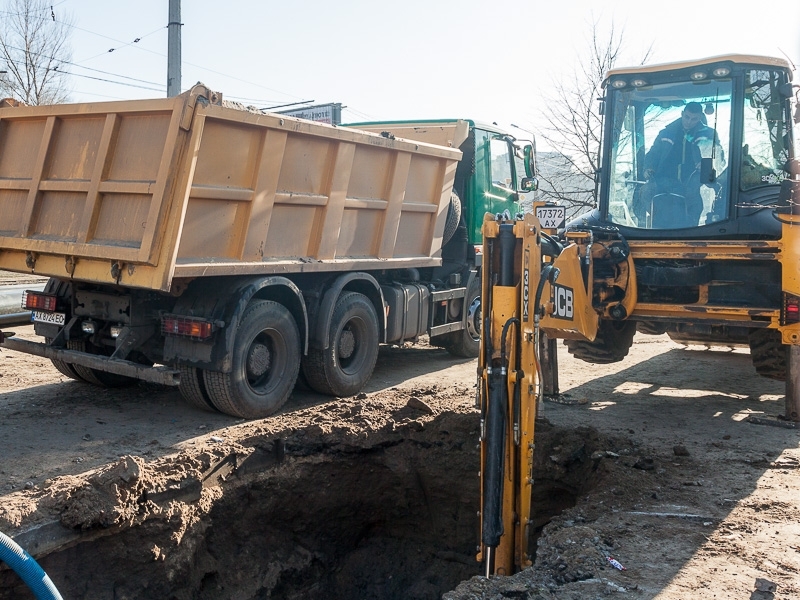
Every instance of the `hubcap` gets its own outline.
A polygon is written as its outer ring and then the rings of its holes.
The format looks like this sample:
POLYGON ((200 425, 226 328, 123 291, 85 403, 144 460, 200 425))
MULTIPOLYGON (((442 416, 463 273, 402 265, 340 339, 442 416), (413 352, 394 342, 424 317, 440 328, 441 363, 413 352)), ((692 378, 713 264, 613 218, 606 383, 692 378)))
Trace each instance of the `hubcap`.
POLYGON ((338 343, 338 354, 341 359, 347 359, 351 357, 355 350, 356 342, 354 333, 349 328, 342 330, 338 343))
POLYGON ((479 341, 481 333, 481 299, 478 295, 469 306, 467 317, 467 331, 471 338, 479 341))
POLYGON ((256 342, 250 346, 247 358, 247 368, 248 376, 254 378, 260 377, 269 370, 270 362, 270 355, 268 347, 264 343, 256 342))

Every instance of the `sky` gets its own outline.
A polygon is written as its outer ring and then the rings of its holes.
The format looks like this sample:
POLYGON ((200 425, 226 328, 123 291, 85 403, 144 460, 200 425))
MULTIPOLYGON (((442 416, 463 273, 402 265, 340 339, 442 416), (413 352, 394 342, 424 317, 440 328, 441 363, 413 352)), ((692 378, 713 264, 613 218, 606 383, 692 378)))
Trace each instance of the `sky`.
MULTIPOLYGON (((668 3, 625 0, 562 0, 555 2, 528 0, 409 0, 389 3, 378 0, 300 0, 276 2, 269 0, 183 0, 181 8, 182 91, 200 81, 230 99, 263 108, 303 101, 343 103, 343 122, 429 118, 467 118, 535 131, 540 124, 543 100, 555 81, 577 71, 586 53, 594 21, 601 36, 606 36, 612 24, 623 36, 625 52, 616 66, 637 65, 649 47, 653 63, 735 53, 783 57, 800 66, 800 0, 773 0, 766 4, 677 0, 668 3)), ((168 0, 51 0, 56 20, 72 19, 70 79, 71 101, 86 102, 166 96, 168 0)), ((7 0, 0 0, 0 12, 7 9, 7 0)))

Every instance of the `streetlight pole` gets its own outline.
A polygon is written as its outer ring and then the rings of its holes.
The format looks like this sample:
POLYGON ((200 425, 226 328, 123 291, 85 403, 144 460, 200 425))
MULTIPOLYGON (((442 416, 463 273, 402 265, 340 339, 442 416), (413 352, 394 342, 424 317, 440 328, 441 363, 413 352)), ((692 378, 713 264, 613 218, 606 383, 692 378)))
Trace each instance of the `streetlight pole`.
POLYGON ((181 93, 181 8, 180 0, 169 0, 168 44, 167 96, 172 97, 181 93))

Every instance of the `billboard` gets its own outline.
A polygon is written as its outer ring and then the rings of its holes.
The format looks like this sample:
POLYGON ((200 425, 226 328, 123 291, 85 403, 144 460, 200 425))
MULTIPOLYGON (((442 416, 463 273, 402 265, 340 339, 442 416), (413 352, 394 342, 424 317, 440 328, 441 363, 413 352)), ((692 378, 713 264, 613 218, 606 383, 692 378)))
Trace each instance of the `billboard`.
POLYGON ((330 103, 300 108, 276 111, 273 112, 299 118, 335 125, 341 124, 341 111, 342 107, 341 103, 330 103))

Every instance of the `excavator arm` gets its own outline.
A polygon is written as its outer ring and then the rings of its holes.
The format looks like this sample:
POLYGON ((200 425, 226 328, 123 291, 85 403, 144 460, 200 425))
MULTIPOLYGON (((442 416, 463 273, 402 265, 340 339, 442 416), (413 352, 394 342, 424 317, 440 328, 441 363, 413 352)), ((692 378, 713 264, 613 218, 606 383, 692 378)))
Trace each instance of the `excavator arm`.
POLYGON ((598 331, 599 315, 616 314, 624 320, 630 307, 629 284, 635 291, 635 274, 629 254, 616 241, 594 244, 591 232, 578 232, 563 246, 551 237, 532 213, 516 220, 499 215, 486 214, 483 225, 482 324, 483 329, 478 369, 480 377, 479 388, 481 467, 481 540, 478 560, 484 563, 485 575, 509 575, 531 565, 531 506, 537 409, 544 393, 540 354, 544 332, 553 337, 594 340, 598 331), (596 286, 597 279, 604 273, 593 273, 597 254, 613 257, 612 268, 605 266, 608 277, 605 285, 596 286))

